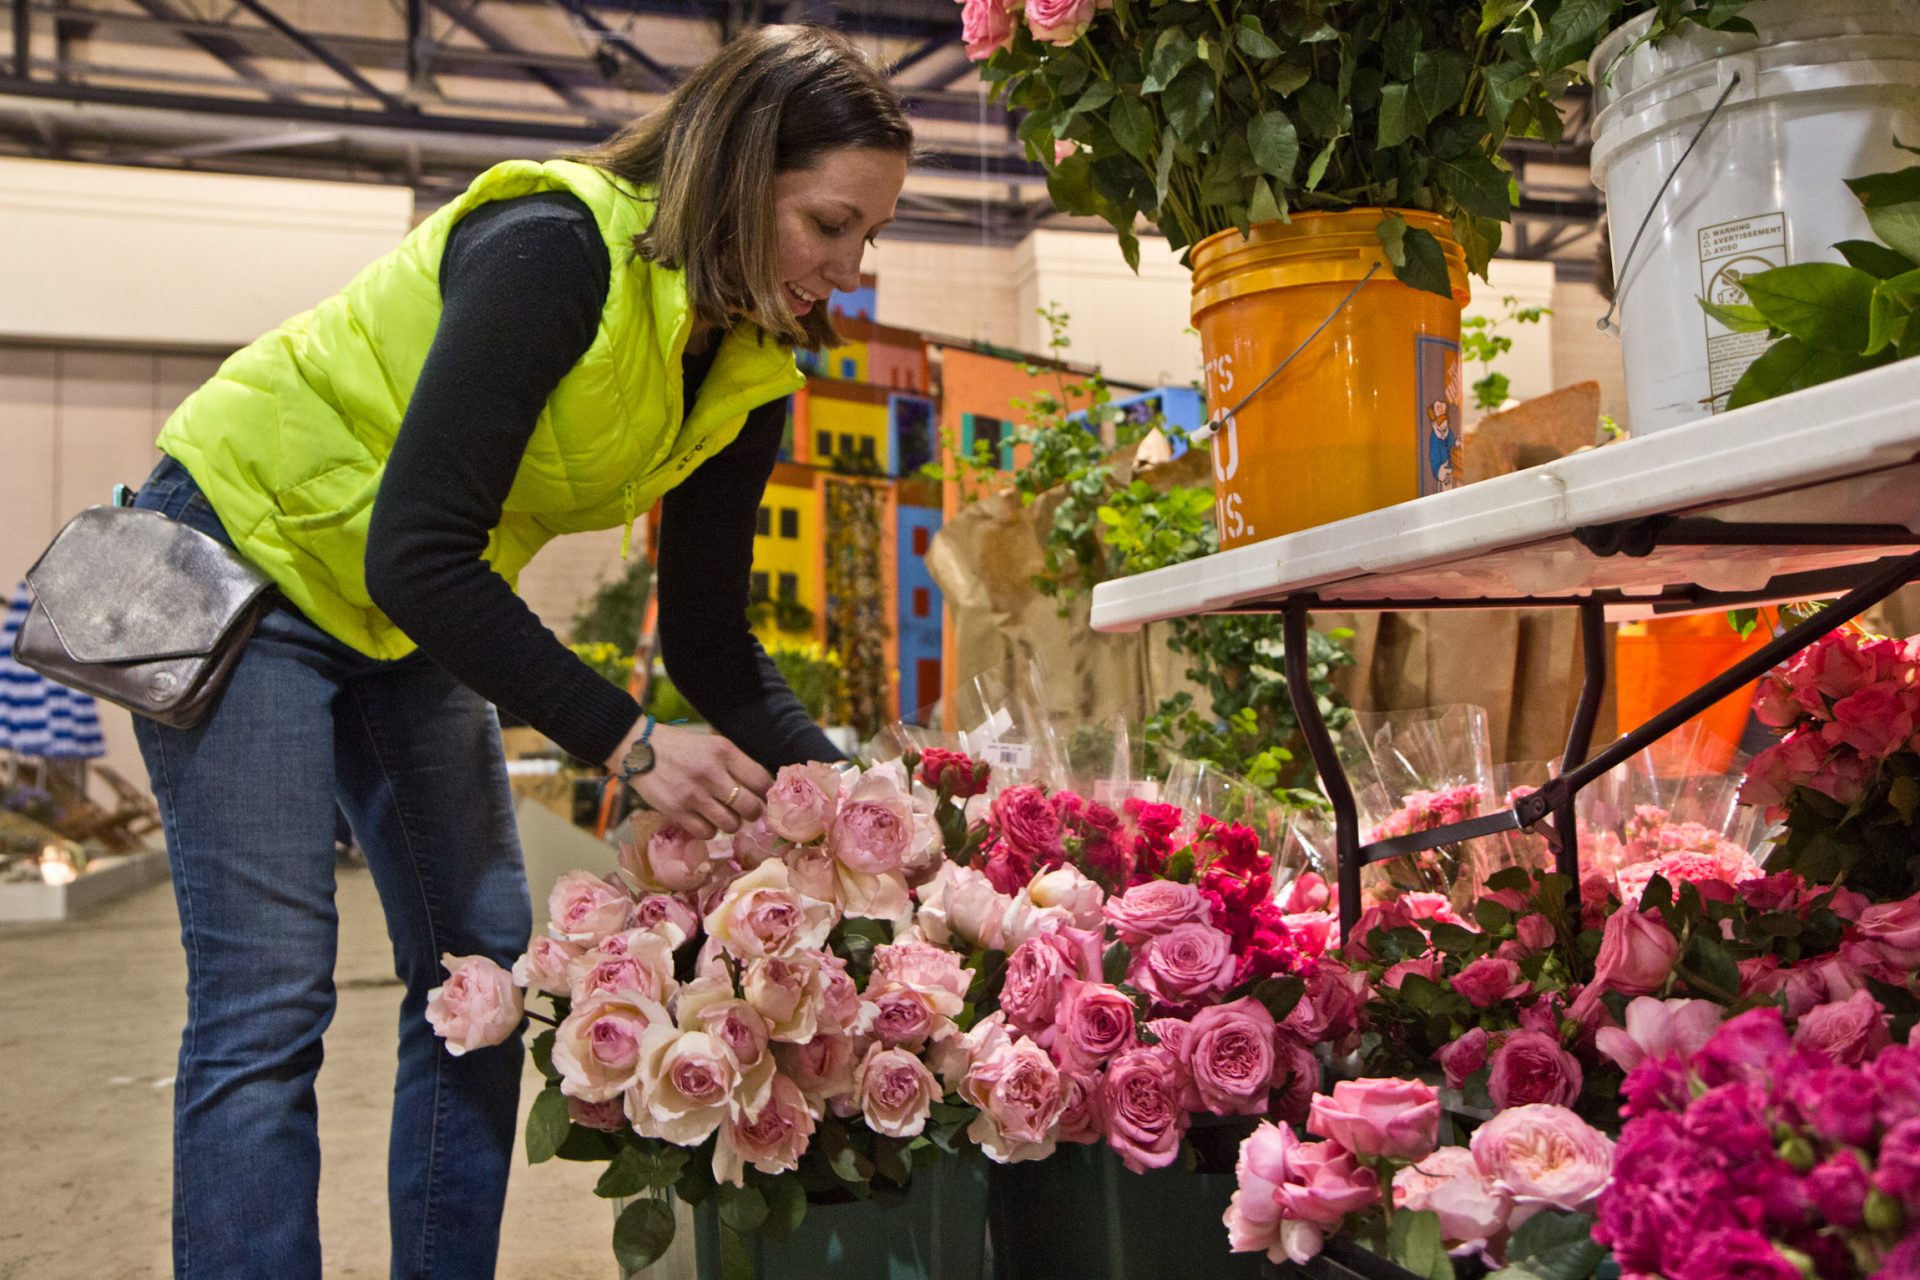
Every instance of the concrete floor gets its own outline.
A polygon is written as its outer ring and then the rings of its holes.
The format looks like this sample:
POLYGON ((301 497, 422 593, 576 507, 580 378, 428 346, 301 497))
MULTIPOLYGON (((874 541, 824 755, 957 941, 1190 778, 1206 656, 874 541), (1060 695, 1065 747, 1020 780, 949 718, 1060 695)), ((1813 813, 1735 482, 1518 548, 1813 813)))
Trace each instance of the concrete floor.
MULTIPOLYGON (((163 882, 69 924, 0 927, 0 1280, 138 1280, 169 1275, 171 1079, 185 1012, 185 972, 171 887, 163 882)), ((392 1085, 398 988, 374 887, 364 870, 342 870, 338 889, 342 934, 337 979, 339 1002, 318 1084, 323 1161, 320 1207, 326 1274, 330 1277, 386 1277, 385 1151, 392 1085)), ((506 1208, 499 1276, 512 1280, 614 1280, 610 1206, 591 1194, 598 1168, 551 1161, 539 1167, 516 1165, 506 1208)), ((530 1065, 521 1107, 529 1105, 539 1083, 530 1065)))

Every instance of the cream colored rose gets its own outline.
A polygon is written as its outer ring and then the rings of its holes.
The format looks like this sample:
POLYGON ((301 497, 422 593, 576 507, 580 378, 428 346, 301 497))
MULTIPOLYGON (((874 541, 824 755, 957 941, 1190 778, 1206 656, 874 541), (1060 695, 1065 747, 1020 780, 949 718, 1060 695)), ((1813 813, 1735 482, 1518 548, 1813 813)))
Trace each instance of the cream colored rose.
POLYGON ((626 1091, 627 1114, 637 1133, 683 1146, 699 1145, 728 1118, 740 1074, 730 1053, 705 1031, 684 1031, 666 1022, 649 1027, 641 1040, 639 1081, 626 1091))
POLYGON ((786 863, 770 860, 732 882, 723 898, 705 918, 706 931, 731 955, 744 961, 814 949, 823 945, 836 920, 833 905, 798 893, 792 888, 786 863))
POLYGON ((1076 928, 1100 928, 1103 922, 1104 890, 1069 863, 1057 868, 1037 873, 1027 887, 1027 897, 1039 908, 1057 908, 1067 913, 1076 928))
POLYGON ((815 1037, 828 980, 820 965, 816 954, 803 952, 792 956, 771 956, 752 961, 747 966, 742 985, 746 1001, 757 1011, 768 1027, 770 1038, 780 1042, 803 1044, 815 1037))
POLYGON ((922 1132, 939 1091, 938 1083, 920 1059, 909 1050, 874 1045, 868 1050, 856 1072, 854 1090, 867 1126, 878 1133, 895 1138, 911 1138, 922 1132))

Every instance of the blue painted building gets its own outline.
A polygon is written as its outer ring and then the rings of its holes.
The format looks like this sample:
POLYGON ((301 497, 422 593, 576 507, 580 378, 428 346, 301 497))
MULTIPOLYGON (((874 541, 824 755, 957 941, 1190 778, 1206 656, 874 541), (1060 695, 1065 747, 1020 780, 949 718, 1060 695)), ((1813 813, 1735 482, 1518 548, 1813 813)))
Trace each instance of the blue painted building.
POLYGON ((910 505, 903 501, 898 507, 897 544, 897 658, 900 677, 899 708, 901 720, 920 724, 940 697, 943 636, 943 597, 926 566, 925 557, 944 520, 939 507, 910 505))

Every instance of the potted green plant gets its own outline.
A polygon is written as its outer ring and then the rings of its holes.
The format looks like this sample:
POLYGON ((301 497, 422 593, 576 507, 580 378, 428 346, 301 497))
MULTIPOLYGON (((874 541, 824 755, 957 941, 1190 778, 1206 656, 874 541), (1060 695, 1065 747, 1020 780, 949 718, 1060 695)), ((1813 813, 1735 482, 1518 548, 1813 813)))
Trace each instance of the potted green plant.
POLYGON ((1560 138, 1559 96, 1580 77, 1597 40, 1623 15, 1654 11, 1653 37, 1689 23, 1733 26, 1744 0, 1110 0, 963 0, 968 49, 1003 102, 1024 114, 1018 132, 1048 171, 1051 196, 1062 211, 1105 218, 1135 264, 1142 219, 1159 229, 1194 271, 1194 318, 1203 339, 1208 394, 1221 429, 1214 459, 1221 545, 1228 548, 1451 487, 1460 428, 1459 308, 1467 299, 1467 272, 1484 274, 1515 202, 1514 180, 1500 150, 1511 137, 1560 138), (1303 357, 1243 407, 1238 402, 1293 356, 1303 357))

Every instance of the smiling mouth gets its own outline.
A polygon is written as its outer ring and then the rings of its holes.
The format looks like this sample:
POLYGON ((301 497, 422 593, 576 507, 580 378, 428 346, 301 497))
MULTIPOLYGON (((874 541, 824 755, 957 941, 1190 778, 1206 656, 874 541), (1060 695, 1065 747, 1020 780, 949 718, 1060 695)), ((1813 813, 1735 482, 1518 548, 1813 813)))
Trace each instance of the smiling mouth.
POLYGON ((788 282, 785 287, 789 295, 790 300, 798 311, 805 311, 810 309, 814 303, 821 299, 788 282))

